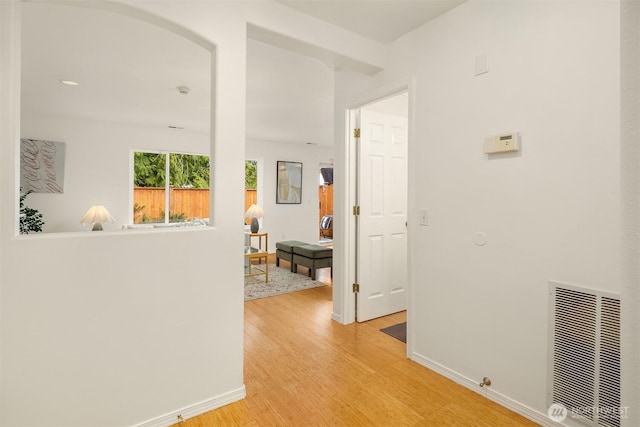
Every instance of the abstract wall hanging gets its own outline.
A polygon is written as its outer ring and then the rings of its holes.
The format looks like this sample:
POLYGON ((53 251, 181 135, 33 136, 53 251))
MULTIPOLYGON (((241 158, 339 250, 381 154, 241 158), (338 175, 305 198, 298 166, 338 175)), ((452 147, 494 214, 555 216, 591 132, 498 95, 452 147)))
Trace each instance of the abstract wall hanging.
POLYGON ((277 185, 276 204, 301 204, 302 179, 302 163, 298 162, 277 161, 277 185))
POLYGON ((23 193, 30 191, 37 193, 63 193, 64 185, 64 169, 65 147, 65 143, 30 139, 21 139, 20 152, 20 185, 23 193))

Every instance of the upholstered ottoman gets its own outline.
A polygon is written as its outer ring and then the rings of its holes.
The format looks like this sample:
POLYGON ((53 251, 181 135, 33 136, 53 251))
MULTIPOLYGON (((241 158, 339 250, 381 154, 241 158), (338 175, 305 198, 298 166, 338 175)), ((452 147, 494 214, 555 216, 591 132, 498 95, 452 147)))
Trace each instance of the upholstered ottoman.
POLYGON ((302 265, 308 268, 312 280, 316 280, 316 270, 320 268, 332 267, 332 249, 320 245, 302 244, 293 247, 293 259, 292 264, 294 273, 297 272, 297 266, 302 265))
POLYGON ((290 263, 290 271, 294 272, 293 267, 293 247, 307 244, 304 242, 293 240, 288 241, 276 242, 276 265, 279 266, 280 264, 280 259, 284 259, 290 263))

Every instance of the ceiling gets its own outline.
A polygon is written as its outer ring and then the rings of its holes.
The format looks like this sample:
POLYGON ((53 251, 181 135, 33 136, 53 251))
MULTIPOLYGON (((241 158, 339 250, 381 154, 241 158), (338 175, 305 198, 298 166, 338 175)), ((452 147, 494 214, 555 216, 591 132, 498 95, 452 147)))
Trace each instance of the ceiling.
MULTIPOLYGON (((22 108, 26 111, 139 125, 183 128, 188 131, 208 132, 210 119, 211 51, 162 28, 124 15, 96 9, 40 2, 24 2, 22 14, 22 108), (75 80, 80 86, 65 86, 59 80, 75 80), (178 91, 179 86, 189 86, 190 92, 185 96, 178 91)), ((333 69, 322 62, 249 39, 248 45, 247 96, 247 135, 252 138, 331 145, 333 112, 333 69)), ((386 42, 404 34, 464 0, 368 0, 300 1, 280 0, 284 4, 378 41, 386 42)))
POLYGON ((467 0, 276 0, 281 3, 322 20, 336 25, 367 38, 386 44, 404 35, 431 20, 465 2, 467 0))
POLYGON ((155 25, 115 13, 82 7, 24 2, 22 10, 22 109, 55 115, 96 119, 113 122, 143 125, 181 127, 200 132, 209 132, 209 103, 211 88, 211 52, 186 39, 155 25), (79 86, 61 85, 60 80, 75 80, 79 86), (191 89, 188 95, 181 95, 178 88, 185 85, 191 89))
POLYGON ((308 143, 318 145, 333 145, 334 95, 335 72, 332 68, 315 59, 288 51, 265 43, 249 40, 247 44, 247 89, 246 112, 246 139, 299 143, 308 143))

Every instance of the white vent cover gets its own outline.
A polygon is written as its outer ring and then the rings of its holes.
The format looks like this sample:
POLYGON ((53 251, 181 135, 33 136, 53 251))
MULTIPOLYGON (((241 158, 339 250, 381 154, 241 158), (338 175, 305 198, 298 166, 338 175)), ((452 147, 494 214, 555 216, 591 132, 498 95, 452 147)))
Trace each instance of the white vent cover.
POLYGON ((558 403, 564 405, 569 411, 570 416, 590 426, 620 427, 620 299, 617 295, 554 282, 550 282, 550 362, 548 404, 558 403))

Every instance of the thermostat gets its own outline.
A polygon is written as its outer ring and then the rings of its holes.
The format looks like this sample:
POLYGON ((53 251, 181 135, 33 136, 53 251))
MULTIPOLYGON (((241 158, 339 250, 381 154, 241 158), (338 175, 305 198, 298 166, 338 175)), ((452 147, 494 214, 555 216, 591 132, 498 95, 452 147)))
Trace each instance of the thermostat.
POLYGON ((518 137, 517 133, 509 133, 490 137, 485 140, 484 145, 484 153, 488 154, 501 153, 511 152, 515 152, 519 150, 518 137))

